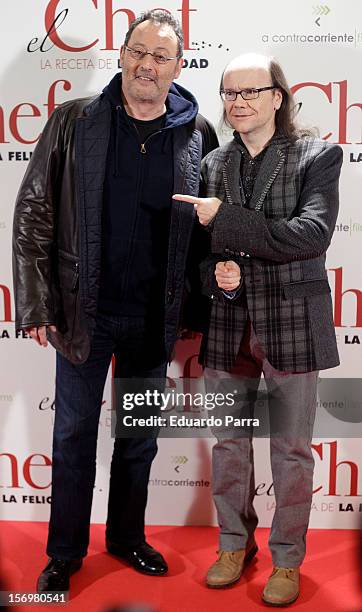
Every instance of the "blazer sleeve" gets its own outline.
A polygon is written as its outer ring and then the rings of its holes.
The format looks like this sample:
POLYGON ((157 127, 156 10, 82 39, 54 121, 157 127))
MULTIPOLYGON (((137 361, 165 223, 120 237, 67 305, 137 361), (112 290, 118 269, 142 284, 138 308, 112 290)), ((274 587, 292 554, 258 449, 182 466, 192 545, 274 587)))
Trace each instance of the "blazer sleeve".
POLYGON ((16 316, 16 328, 54 324, 53 302, 51 291, 51 260, 55 223, 56 188, 61 161, 61 124, 59 112, 55 110, 46 125, 29 163, 19 190, 15 206, 13 225, 13 274, 16 316))
POLYGON ((325 253, 330 243, 338 214, 339 200, 338 184, 343 157, 342 149, 337 145, 329 145, 312 160, 305 173, 301 191, 293 217, 283 219, 267 219, 262 212, 231 205, 223 201, 213 222, 212 233, 212 253, 243 252, 254 257, 284 263, 318 257, 325 253))

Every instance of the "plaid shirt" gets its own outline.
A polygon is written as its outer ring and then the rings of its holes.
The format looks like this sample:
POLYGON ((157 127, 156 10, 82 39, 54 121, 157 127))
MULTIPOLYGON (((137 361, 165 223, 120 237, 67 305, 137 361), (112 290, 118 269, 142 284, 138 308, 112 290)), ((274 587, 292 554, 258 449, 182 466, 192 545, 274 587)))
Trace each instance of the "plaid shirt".
POLYGON ((202 172, 207 196, 216 196, 222 201, 217 214, 208 228, 211 232, 211 255, 201 266, 204 291, 213 299, 208 333, 204 335, 201 355, 204 364, 215 369, 230 370, 235 361, 248 318, 250 318, 259 341, 270 363, 279 371, 302 372, 335 367, 339 362, 333 323, 331 296, 325 268, 325 254, 332 236, 338 212, 338 183, 343 154, 341 147, 313 138, 305 138, 292 142, 276 135, 271 141, 265 152, 255 182, 248 208, 243 185, 240 181, 241 145, 236 138, 226 145, 212 152, 204 159, 202 172), (214 275, 215 262, 233 258, 242 268, 246 290, 232 301, 228 300, 216 286, 214 275))

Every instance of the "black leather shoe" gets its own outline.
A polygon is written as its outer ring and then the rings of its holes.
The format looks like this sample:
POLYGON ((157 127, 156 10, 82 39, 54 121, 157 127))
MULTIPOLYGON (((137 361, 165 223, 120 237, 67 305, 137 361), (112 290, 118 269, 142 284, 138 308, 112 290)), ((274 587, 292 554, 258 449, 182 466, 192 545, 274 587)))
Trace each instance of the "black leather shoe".
POLYGON ((49 562, 40 575, 37 584, 37 593, 59 591, 69 591, 70 576, 80 569, 82 565, 82 559, 76 560, 62 560, 55 558, 50 558, 49 562))
POLYGON ((168 570, 168 566, 163 556, 146 542, 140 544, 132 548, 124 548, 117 544, 113 543, 107 539, 106 542, 106 546, 109 553, 126 561, 135 569, 140 572, 148 575, 161 576, 165 574, 168 570))

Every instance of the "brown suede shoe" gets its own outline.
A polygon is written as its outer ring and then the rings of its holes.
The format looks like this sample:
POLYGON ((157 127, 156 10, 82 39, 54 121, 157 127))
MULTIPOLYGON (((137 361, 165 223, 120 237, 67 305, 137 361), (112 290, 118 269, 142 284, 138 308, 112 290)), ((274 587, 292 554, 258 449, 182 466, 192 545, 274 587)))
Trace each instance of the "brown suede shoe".
POLYGON ((299 568, 290 568, 274 567, 271 575, 268 580, 263 592, 262 597, 263 602, 273 606, 286 606, 294 602, 299 597, 299 568))
POLYGON ((242 574, 244 567, 255 555, 258 549, 255 543, 249 549, 240 549, 236 551, 226 551, 222 550, 218 551, 218 560, 209 568, 206 578, 206 583, 209 588, 221 588, 229 586, 237 582, 242 574))

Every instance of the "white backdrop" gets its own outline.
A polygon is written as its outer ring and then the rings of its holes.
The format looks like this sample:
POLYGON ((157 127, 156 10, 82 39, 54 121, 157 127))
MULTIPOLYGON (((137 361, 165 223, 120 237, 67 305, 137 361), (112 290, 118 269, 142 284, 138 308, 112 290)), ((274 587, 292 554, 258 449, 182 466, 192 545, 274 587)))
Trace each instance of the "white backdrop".
MULTIPOLYGON (((0 517, 4 519, 45 520, 49 517, 51 437, 54 408, 54 350, 38 348, 30 339, 15 336, 11 270, 11 229, 14 200, 28 160, 46 120, 54 106, 72 98, 96 93, 104 87, 117 69, 118 51, 133 15, 153 6, 142 1, 100 0, 2 0, 0 8, 2 26, 0 82, 0 170, 1 174, 0 253, 0 517)), ((353 0, 329 0, 328 5, 317 5, 296 0, 252 3, 243 1, 163 0, 162 6, 182 19, 186 45, 185 64, 179 82, 197 95, 202 113, 217 125, 221 109, 218 94, 219 79, 225 64, 233 57, 245 51, 256 51, 275 55, 280 61, 295 92, 296 102, 302 102, 300 116, 304 123, 318 126, 321 136, 344 147, 344 162, 341 181, 341 208, 327 262, 332 291, 341 367, 322 373, 325 377, 360 378, 361 366, 362 289, 360 272, 362 227, 360 200, 362 145, 361 123, 362 91, 360 74, 362 41, 362 4, 353 0)), ((211 439, 162 439, 151 477, 147 521, 152 524, 214 524, 215 519, 210 486, 210 463, 211 439)), ((334 419, 333 436, 313 440, 316 464, 311 527, 357 528, 362 492, 359 438, 338 438, 346 424, 334 419)), ((109 464, 112 447, 110 435, 110 389, 106 384, 99 431, 98 468, 92 516, 94 522, 105 521, 109 464)), ((269 526, 274 503, 266 440, 256 440, 257 505, 261 526, 269 526)), ((171 365, 169 376, 185 375, 185 360, 192 360, 192 374, 201 374, 196 365, 197 341, 179 347, 177 362, 171 365)), ((348 398, 341 397, 341 418, 349 419, 348 398)), ((329 396, 331 405, 338 399, 329 396)), ((361 412, 361 403, 353 407, 361 412)))

